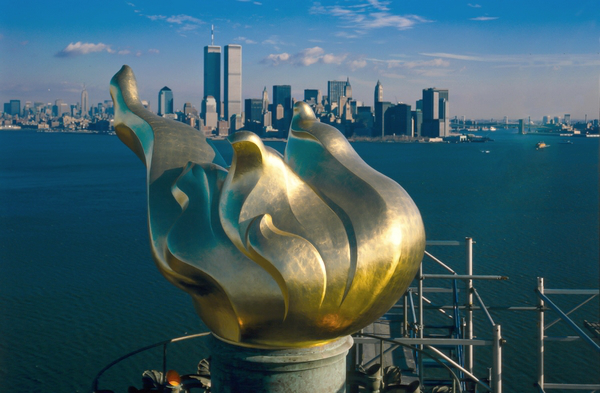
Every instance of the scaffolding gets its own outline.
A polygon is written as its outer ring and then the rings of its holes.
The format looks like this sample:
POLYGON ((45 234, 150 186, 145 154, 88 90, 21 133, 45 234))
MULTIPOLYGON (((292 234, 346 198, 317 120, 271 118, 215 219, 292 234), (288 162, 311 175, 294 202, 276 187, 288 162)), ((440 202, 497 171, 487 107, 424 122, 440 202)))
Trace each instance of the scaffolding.
MULTIPOLYGON (((502 335, 502 326, 491 317, 490 310, 538 312, 537 353, 537 381, 531 381, 538 391, 544 393, 549 390, 600 390, 600 383, 564 383, 548 382, 544 374, 544 357, 548 355, 548 348, 543 345, 548 341, 568 342, 583 341, 592 353, 600 354, 600 347, 595 340, 600 340, 600 324, 584 320, 584 325, 593 332, 596 338, 591 338, 568 316, 599 296, 599 289, 544 289, 544 278, 538 278, 535 292, 538 299, 536 306, 486 306, 473 282, 484 280, 508 280, 506 276, 486 275, 476 275, 473 271, 473 238, 467 237, 464 242, 452 241, 428 241, 426 246, 465 246, 465 274, 460 274, 427 250, 416 280, 416 287, 410 287, 405 295, 388 313, 372 326, 355 335, 357 352, 350 360, 365 370, 375 370, 374 366, 378 361, 381 378, 385 380, 384 371, 388 365, 400 363, 394 352, 397 348, 403 347, 402 371, 404 380, 418 380, 422 391, 437 391, 430 386, 446 386, 447 390, 465 392, 489 391, 496 393, 502 393, 502 346, 505 341, 502 335), (577 295, 587 297, 574 307, 565 313, 550 299, 548 295, 577 295), (546 330, 559 322, 565 323, 576 335, 558 337, 546 335, 546 330), (443 316, 452 323, 438 326, 425 321, 426 309, 443 316), (474 347, 491 346, 491 359, 474 359, 474 347), (483 314, 484 325, 490 328, 474 334, 474 314, 477 310, 483 314), (441 306, 430 299, 429 293, 447 293, 452 297, 441 306), (442 288, 426 287, 424 282, 434 279, 449 280, 450 285, 442 288), (478 378, 474 372, 474 364, 488 368, 487 378, 478 378), (446 380, 437 379, 432 375, 435 369, 441 370, 441 362, 448 372, 446 380), (432 263, 443 268, 445 274, 424 274, 424 268, 430 269, 432 263), (556 313, 559 317, 545 326, 546 313, 556 313), (445 329, 448 334, 429 334, 427 331, 445 329), (394 321, 401 327, 394 330, 394 321)), ((361 384, 361 392, 366 390, 361 384)), ((360 391, 351 389, 350 393, 360 391)))
POLYGON ((497 281, 508 280, 506 276, 473 274, 473 238, 467 237, 464 242, 454 241, 427 241, 427 246, 457 246, 464 245, 466 257, 465 263, 466 273, 460 274, 429 252, 425 251, 426 258, 422 264, 416 279, 417 287, 410 287, 401 300, 380 321, 393 321, 400 316, 400 337, 394 336, 393 322, 389 323, 390 329, 377 332, 377 328, 366 329, 357 334, 355 338, 357 353, 352 361, 364 370, 373 367, 378 360, 380 373, 386 371, 386 365, 397 363, 398 359, 393 357, 393 351, 400 347, 404 347, 403 379, 409 381, 417 379, 422 388, 434 385, 462 392, 488 391, 496 393, 502 393, 502 345, 504 341, 501 326, 495 322, 474 285, 474 281, 487 280, 497 281), (488 346, 492 348, 492 357, 486 378, 478 378, 474 372, 474 360, 473 349, 477 346, 488 346), (481 310, 490 326, 488 339, 477 339, 474 330, 474 314, 475 310, 481 310), (425 322, 424 309, 433 309, 446 317, 451 323, 441 326, 429 325, 425 322), (431 293, 449 293, 451 297, 450 305, 437 305, 424 294, 431 293), (447 272, 443 274, 425 274, 423 268, 426 261, 431 261, 447 272), (424 287, 425 281, 434 279, 449 280, 451 284, 449 288, 424 287), (443 379, 433 376, 434 369, 447 371, 448 378, 443 379), (445 330, 446 334, 428 334, 427 330, 445 330), (464 282, 463 289, 459 288, 459 282, 464 282), (367 348, 364 344, 371 344, 371 351, 367 348), (379 343, 379 350, 373 344, 379 343), (462 300, 460 294, 461 290, 464 295, 462 300))
POLYGON ((581 329, 573 320, 569 318, 570 314, 595 298, 599 295, 599 289, 549 289, 544 287, 544 278, 538 277, 537 282, 537 286, 535 292, 538 298, 538 307, 539 312, 538 327, 538 377, 535 385, 540 393, 549 390, 600 390, 600 384, 555 383, 546 382, 545 372, 544 368, 545 362, 545 342, 549 341, 570 342, 581 340, 586 343, 591 352, 600 353, 600 346, 581 329), (547 295, 583 295, 588 297, 565 314, 547 295), (576 335, 563 337, 546 335, 546 330, 559 322, 563 322, 567 324, 576 335), (558 314, 559 318, 546 325, 545 322, 545 312, 551 310, 558 314))

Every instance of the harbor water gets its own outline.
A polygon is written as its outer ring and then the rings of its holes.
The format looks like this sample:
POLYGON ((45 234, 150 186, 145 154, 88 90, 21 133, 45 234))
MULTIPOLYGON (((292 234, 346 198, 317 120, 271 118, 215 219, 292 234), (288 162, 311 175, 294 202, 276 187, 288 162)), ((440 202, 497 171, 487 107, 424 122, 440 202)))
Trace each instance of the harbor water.
MULTIPOLYGON (((139 159, 113 135, 42 133, 27 131, 0 131, 0 390, 32 392, 88 392, 97 372, 117 357, 141 347, 177 336, 207 331, 196 315, 187 295, 165 281, 151 260, 148 242, 145 169, 139 159)), ((495 141, 484 143, 353 143, 355 149, 367 163, 403 186, 415 201, 423 216, 428 240, 463 240, 467 236, 474 238, 474 273, 509 276, 509 281, 474 283, 487 306, 535 306, 536 277, 544 277, 547 288, 599 288, 599 245, 598 184, 599 138, 571 138, 572 144, 559 143, 563 138, 517 134, 515 130, 500 130, 489 134, 495 141), (543 139, 549 147, 537 151, 535 145, 543 139)), ((505 391, 534 392, 536 365, 536 312, 492 311, 505 337, 503 374, 505 391)), ((599 383, 599 357, 578 344, 551 343, 546 351, 546 377, 553 382, 599 383)), ((130 383, 139 386, 144 369, 161 367, 162 353, 157 351, 130 359, 105 375, 99 387, 125 390, 130 383)), ((171 355, 180 354, 168 365, 182 372, 193 372, 198 361, 207 353, 201 341, 180 342, 171 355)), ((459 273, 465 273, 464 247, 427 248, 459 273)), ((583 307, 570 315, 576 321, 599 321, 597 306, 583 307)), ((491 332, 482 316, 477 317, 478 338, 488 338, 491 332)), ((232 152, 226 140, 215 142, 228 162, 232 152)), ((572 335, 560 323, 547 334, 572 335)), ((558 299, 558 303, 566 308, 580 300, 558 299)), ((425 270, 436 271, 431 261, 425 261, 425 270)), ((281 151, 285 145, 281 142, 268 143, 281 151)), ((487 357, 486 351, 476 352, 476 359, 487 357)))

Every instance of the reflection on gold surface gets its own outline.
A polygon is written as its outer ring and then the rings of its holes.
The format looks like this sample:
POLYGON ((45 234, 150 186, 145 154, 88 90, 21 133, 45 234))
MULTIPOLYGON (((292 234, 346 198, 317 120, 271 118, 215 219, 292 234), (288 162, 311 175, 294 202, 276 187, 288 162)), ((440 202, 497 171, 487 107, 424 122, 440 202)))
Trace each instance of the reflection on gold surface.
POLYGON ((199 131, 179 122, 164 119, 144 109, 138 98, 135 78, 129 66, 124 66, 111 80, 111 93, 115 106, 115 129, 119 137, 147 166, 149 224, 152 254, 159 269, 168 280, 191 295, 198 313, 210 330, 223 339, 241 345, 259 347, 304 347, 333 340, 365 327, 387 311, 402 295, 416 274, 424 252, 425 235, 420 213, 410 197, 397 183, 372 169, 357 154, 345 138, 337 129, 319 122, 308 105, 302 102, 296 104, 284 156, 267 146, 253 133, 241 131, 228 137, 235 153, 229 169, 219 154, 199 131))

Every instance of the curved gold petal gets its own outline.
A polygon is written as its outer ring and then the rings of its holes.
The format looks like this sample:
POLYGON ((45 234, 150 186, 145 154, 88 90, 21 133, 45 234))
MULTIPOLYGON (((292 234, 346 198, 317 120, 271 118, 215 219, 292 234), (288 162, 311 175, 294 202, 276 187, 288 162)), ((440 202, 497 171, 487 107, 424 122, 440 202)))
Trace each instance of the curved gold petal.
MULTIPOLYGON (((337 308, 341 303, 347 283, 350 255, 350 248, 346 232, 342 222, 332 209, 304 182, 284 163, 280 154, 265 146, 257 135, 247 132, 238 132, 231 137, 234 156, 228 177, 222 190, 220 209, 223 228, 233 242, 243 252, 252 258, 246 245, 248 227, 255 218, 266 214, 270 216, 275 227, 285 232, 305 239, 317 250, 325 265, 327 281, 327 306, 337 308)), ((290 249, 285 255, 289 263, 300 258, 290 249)))
POLYGON ((343 306, 340 310, 341 314, 360 313, 365 315, 365 319, 382 314, 396 301, 416 274, 423 255, 425 240, 424 228, 419 211, 410 197, 397 183, 372 169, 359 157, 343 135, 333 127, 320 123, 306 103, 298 102, 295 107, 295 113, 285 151, 285 160, 295 172, 333 206, 336 212, 343 212, 340 216, 349 232, 354 234, 356 241, 356 254, 352 255, 355 267, 343 306))
POLYGON ((248 230, 247 237, 247 247, 252 259, 268 271, 278 284, 282 292, 286 306, 286 310, 283 320, 285 320, 291 310, 294 315, 310 316, 311 314, 318 313, 325 297, 326 283, 326 272, 324 263, 315 247, 301 237, 282 231, 274 226, 271 215, 266 214, 253 220, 248 230))

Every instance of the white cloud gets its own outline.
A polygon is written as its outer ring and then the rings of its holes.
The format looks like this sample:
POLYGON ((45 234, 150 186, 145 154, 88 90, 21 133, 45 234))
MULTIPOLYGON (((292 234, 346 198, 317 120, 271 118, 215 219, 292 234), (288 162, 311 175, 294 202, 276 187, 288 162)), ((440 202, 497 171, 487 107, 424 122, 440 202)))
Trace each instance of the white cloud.
POLYGON ((499 19, 499 17, 493 17, 483 16, 479 16, 481 17, 470 18, 470 20, 477 21, 487 21, 499 19))
POLYGON ((469 7, 476 8, 481 8, 481 5, 477 4, 473 4, 469 3, 467 4, 469 7))
POLYGON ((295 54, 291 55, 287 53, 275 54, 271 54, 261 61, 261 63, 276 66, 286 64, 297 66, 310 66, 317 63, 328 64, 335 64, 339 65, 343 63, 348 56, 344 54, 338 55, 327 53, 321 48, 317 46, 312 48, 307 48, 295 54))
POLYGON ((325 54, 321 59, 323 63, 328 64, 336 64, 338 65, 342 64, 347 57, 345 54, 341 55, 325 54))
POLYGON ((342 20, 345 23, 340 27, 352 29, 359 33, 362 31, 389 27, 401 30, 409 29, 420 23, 426 23, 431 21, 416 15, 401 15, 390 13, 390 9, 387 6, 390 2, 384 2, 377 0, 369 0, 369 3, 358 7, 349 6, 345 7, 337 5, 331 6, 324 6, 319 3, 314 3, 309 12, 316 15, 328 15, 342 20))
POLYGON ((364 59, 357 59, 349 62, 349 66, 352 71, 357 71, 355 70, 361 69, 367 66, 367 61, 364 59))
POLYGON ((275 66, 279 65, 279 64, 288 62, 290 55, 286 53, 283 53, 279 54, 271 54, 261 61, 261 63, 265 64, 269 64, 275 66))
POLYGON ((246 44, 257 44, 257 42, 248 38, 241 36, 233 39, 234 42, 242 42, 246 44))
POLYGON ((279 51, 281 47, 289 46, 291 44, 288 44, 280 39, 278 35, 274 35, 272 36, 271 36, 267 39, 262 41, 262 44, 271 45, 275 48, 274 49, 279 51))
POLYGON ((433 57, 437 57, 455 59, 459 60, 476 61, 486 61, 483 57, 477 56, 461 55, 457 54, 441 53, 421 53, 421 55, 433 57))
POLYGON ((445 68, 450 66, 450 62, 441 58, 439 58, 428 60, 416 60, 411 61, 394 59, 392 60, 386 60, 376 59, 370 58, 369 61, 378 65, 386 67, 388 69, 393 69, 397 68, 408 69, 433 68, 445 68))
POLYGON ((450 63, 447 61, 440 58, 424 61, 416 61, 404 62, 402 66, 406 68, 410 68, 431 67, 449 67, 450 63))
POLYGON ((129 50, 121 50, 117 52, 117 54, 122 55, 127 55, 131 53, 129 50))
POLYGON ((390 9, 386 6, 390 3, 389 1, 383 2, 382 2, 378 0, 368 0, 369 4, 370 4, 375 8, 382 11, 387 11, 390 9))
POLYGON ((173 15, 169 16, 161 15, 146 15, 147 18, 153 21, 164 21, 171 24, 179 26, 177 31, 181 33, 181 32, 192 31, 197 29, 201 26, 205 24, 205 22, 199 19, 192 16, 183 14, 173 15))
POLYGON ((356 33, 352 33, 345 31, 339 31, 334 34, 337 38, 338 37, 349 39, 353 39, 361 37, 356 33))
POLYGON ((165 20, 169 23, 180 25, 179 32, 186 31, 190 31, 195 30, 205 23, 201 20, 194 17, 187 15, 182 14, 178 15, 175 15, 168 18, 165 20))
POLYGON ((162 20, 166 19, 167 17, 163 15, 146 15, 147 18, 153 21, 162 20))
POLYGON ((317 63, 323 56, 324 50, 319 47, 314 47, 312 48, 308 48, 291 57, 291 62, 296 65, 308 66, 317 63))
POLYGON ((159 50, 157 49, 151 48, 153 49, 149 49, 148 52, 148 53, 155 54, 159 54, 159 50))
POLYGON ((446 53, 422 53, 420 55, 441 58, 468 61, 495 63, 494 67, 538 67, 548 67, 552 68, 563 67, 595 67, 600 66, 600 60, 596 54, 528 54, 506 55, 466 55, 446 53))
POLYGON ((187 15, 182 14, 178 15, 171 16, 165 20, 170 23, 173 23, 181 25, 182 24, 190 23, 195 24, 204 24, 204 22, 194 17, 187 15))
POLYGON ((425 20, 417 16, 411 15, 406 16, 394 15, 383 12, 376 13, 371 13, 370 18, 366 19, 361 22, 361 27, 367 29, 373 29, 387 27, 394 27, 400 30, 406 30, 421 22, 425 22, 425 20))
POLYGON ((109 53, 114 53, 110 46, 102 43, 96 43, 98 44, 91 43, 87 43, 77 42, 75 43, 71 43, 66 47, 56 54, 57 57, 72 57, 80 55, 84 55, 97 52, 101 52, 105 51, 109 53))

